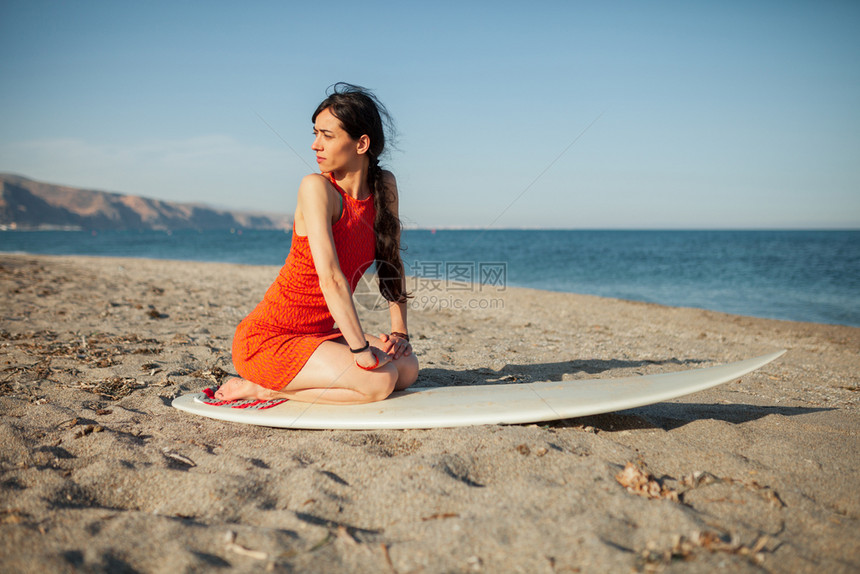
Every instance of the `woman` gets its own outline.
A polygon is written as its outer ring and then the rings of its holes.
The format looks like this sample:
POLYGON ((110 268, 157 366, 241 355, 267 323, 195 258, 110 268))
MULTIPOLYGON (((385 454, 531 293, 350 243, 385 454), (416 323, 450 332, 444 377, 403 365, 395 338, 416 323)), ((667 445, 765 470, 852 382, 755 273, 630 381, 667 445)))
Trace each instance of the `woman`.
POLYGON ((357 404, 383 400, 393 391, 409 387, 418 377, 418 363, 410 345, 407 327, 407 296, 400 253, 400 223, 398 217, 398 192, 394 175, 379 168, 379 157, 385 146, 385 125, 390 119, 383 105, 365 88, 340 83, 312 115, 314 134, 313 148, 322 174, 307 175, 300 183, 290 253, 283 268, 261 302, 238 326, 233 343, 233 362, 240 376, 228 380, 215 392, 215 398, 225 401, 252 399, 285 399, 330 404, 357 404), (391 333, 376 337, 363 332, 351 295, 362 275, 376 259, 380 292, 389 302, 391 333))

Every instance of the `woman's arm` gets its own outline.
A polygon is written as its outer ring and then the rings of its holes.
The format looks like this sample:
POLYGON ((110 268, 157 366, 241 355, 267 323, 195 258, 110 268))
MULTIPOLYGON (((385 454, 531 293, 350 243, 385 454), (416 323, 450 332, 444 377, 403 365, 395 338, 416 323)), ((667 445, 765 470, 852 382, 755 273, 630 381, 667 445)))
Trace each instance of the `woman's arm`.
MULTIPOLYGON (((363 347, 366 343, 366 338, 353 302, 348 282, 339 264, 332 231, 332 221, 339 206, 336 195, 324 177, 316 173, 305 177, 299 187, 297 211, 296 218, 301 217, 304 223, 314 264, 319 280, 320 287, 330 312, 341 331, 349 347, 355 349, 363 347)), ((361 366, 370 367, 375 361, 370 350, 356 355, 356 359, 361 366)), ((388 361, 390 357, 380 357, 380 366, 388 361)))

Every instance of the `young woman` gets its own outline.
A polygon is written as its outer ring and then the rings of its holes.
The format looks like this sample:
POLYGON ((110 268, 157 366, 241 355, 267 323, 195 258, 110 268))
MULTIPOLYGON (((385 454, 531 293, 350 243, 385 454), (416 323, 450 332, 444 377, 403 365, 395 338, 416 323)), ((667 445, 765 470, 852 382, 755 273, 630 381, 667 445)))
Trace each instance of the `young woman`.
POLYGON ((332 404, 356 404, 382 400, 395 390, 405 389, 417 379, 419 365, 410 345, 407 326, 407 296, 400 252, 400 223, 398 217, 398 189, 393 175, 379 167, 379 157, 385 148, 385 129, 390 119, 384 107, 373 94, 361 87, 340 83, 311 116, 314 123, 314 149, 321 173, 306 176, 300 183, 290 252, 283 268, 261 302, 238 326, 232 348, 234 366, 240 375, 225 382, 214 394, 220 400, 288 398, 292 400, 332 404), (352 291, 376 259, 380 292, 389 302, 391 332, 377 337, 364 333, 352 299, 352 291))

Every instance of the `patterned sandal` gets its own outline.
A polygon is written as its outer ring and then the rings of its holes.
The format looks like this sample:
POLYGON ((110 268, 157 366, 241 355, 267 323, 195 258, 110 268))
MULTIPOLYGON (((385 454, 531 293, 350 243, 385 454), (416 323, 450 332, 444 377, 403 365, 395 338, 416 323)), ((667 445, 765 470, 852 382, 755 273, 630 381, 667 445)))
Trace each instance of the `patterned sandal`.
POLYGON ((268 409, 287 401, 289 399, 270 399, 272 400, 252 399, 220 400, 215 397, 215 393, 220 386, 214 386, 201 390, 204 396, 197 399, 206 404, 213 406, 226 406, 231 408, 252 409, 268 409))

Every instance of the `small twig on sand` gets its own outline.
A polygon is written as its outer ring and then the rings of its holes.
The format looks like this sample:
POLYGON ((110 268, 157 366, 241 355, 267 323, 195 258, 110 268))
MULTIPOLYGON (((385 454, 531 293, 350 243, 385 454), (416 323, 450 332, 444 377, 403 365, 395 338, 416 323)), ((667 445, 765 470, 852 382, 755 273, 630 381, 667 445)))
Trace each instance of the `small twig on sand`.
POLYGON ((396 574, 396 568, 395 568, 389 553, 388 547, 385 543, 380 544, 386 563, 392 571, 396 574))
POLYGON ((236 533, 232 531, 228 531, 225 536, 225 548, 235 553, 258 560, 266 560, 268 557, 267 553, 260 551, 251 550, 235 543, 236 533))

